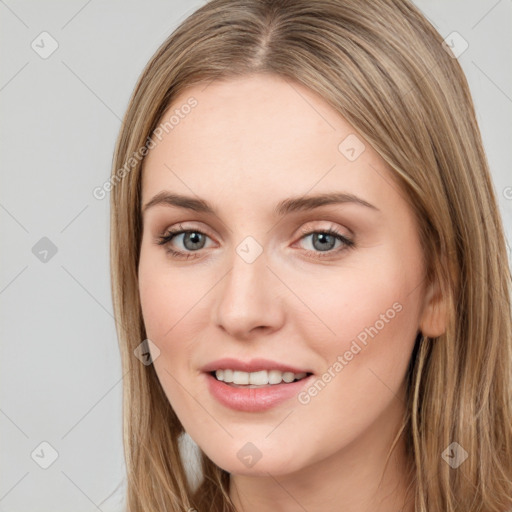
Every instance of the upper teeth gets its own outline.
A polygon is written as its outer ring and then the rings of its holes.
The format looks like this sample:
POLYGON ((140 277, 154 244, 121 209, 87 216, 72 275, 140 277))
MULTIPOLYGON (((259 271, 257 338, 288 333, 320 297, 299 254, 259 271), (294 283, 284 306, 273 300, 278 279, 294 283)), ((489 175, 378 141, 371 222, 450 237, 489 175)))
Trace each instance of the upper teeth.
POLYGON ((278 384, 283 381, 287 383, 293 382, 296 379, 301 379, 305 377, 307 373, 282 372, 278 370, 263 370, 255 372, 251 372, 237 371, 229 369, 220 369, 215 371, 216 379, 228 383, 233 383, 239 385, 257 385, 278 384))

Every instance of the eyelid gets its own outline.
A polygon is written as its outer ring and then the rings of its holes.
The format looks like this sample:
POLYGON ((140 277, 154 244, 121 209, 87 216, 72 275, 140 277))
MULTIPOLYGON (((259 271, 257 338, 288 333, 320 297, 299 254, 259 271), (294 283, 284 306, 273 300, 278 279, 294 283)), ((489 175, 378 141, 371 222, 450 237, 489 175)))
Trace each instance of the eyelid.
POLYGON ((181 232, 197 232, 202 233, 208 236, 208 237, 212 239, 216 238, 212 236, 209 229, 199 225, 190 225, 186 224, 190 221, 183 221, 185 222, 180 222, 176 224, 173 224, 163 229, 158 231, 158 236, 164 236, 171 232, 178 234, 181 232))
POLYGON ((354 233, 348 227, 339 225, 332 221, 324 221, 329 224, 326 226, 318 226, 309 222, 299 228, 300 234, 305 235, 311 234, 313 232, 331 231, 335 231, 346 238, 350 239, 354 237, 354 233), (346 231, 347 233, 345 234, 341 231, 346 231))

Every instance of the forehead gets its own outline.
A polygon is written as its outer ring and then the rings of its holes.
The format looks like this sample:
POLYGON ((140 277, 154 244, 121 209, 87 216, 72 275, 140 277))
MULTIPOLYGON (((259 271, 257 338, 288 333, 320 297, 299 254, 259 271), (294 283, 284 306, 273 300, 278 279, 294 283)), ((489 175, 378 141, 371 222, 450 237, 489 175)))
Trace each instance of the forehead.
POLYGON ((194 85, 184 90, 174 100, 161 119, 159 137, 151 137, 156 144, 145 159, 143 177, 143 203, 163 189, 206 197, 213 193, 221 200, 234 202, 233 191, 247 203, 259 207, 262 199, 318 192, 327 192, 345 190, 366 198, 375 205, 375 196, 386 181, 384 174, 389 173, 383 160, 355 131, 353 127, 318 95, 299 83, 273 75, 258 74, 243 77, 194 85))
POLYGON ((324 138, 326 147, 332 142, 331 138, 334 133, 347 131, 351 128, 317 95, 302 85, 274 75, 266 74, 257 74, 231 79, 196 85, 187 89, 174 99, 162 119, 163 123, 173 117, 172 127, 167 127, 175 143, 181 145, 193 132, 196 145, 208 146, 204 150, 213 150, 216 146, 233 144, 232 153, 236 149, 250 151, 265 154, 286 151, 292 141, 310 140, 310 147, 320 137, 324 138), (197 103, 190 110, 186 106, 193 100, 197 103), (239 147, 240 142, 244 144, 243 148, 239 147), (315 141, 310 138, 315 135, 315 141))

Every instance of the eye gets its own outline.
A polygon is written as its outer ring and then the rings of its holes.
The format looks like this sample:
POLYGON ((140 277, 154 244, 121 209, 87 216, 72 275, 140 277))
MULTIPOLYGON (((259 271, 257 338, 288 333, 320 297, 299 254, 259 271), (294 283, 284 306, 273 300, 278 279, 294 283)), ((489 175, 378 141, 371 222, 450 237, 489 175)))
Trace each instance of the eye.
POLYGON ((338 232, 335 228, 331 227, 325 230, 302 230, 302 236, 300 240, 304 240, 312 236, 311 243, 313 250, 306 251, 314 257, 319 258, 333 257, 333 255, 345 250, 349 249, 355 246, 354 241, 338 232), (332 250, 337 242, 341 243, 336 250, 332 250))
POLYGON ((165 234, 161 235, 157 240, 157 244, 167 246, 167 252, 177 258, 188 259, 196 256, 192 253, 199 251, 204 247, 205 239, 209 237, 203 232, 197 229, 184 229, 181 224, 176 228, 167 230, 165 234), (171 243, 175 238, 177 239, 182 236, 181 240, 186 250, 187 251, 176 251, 171 247, 171 243))

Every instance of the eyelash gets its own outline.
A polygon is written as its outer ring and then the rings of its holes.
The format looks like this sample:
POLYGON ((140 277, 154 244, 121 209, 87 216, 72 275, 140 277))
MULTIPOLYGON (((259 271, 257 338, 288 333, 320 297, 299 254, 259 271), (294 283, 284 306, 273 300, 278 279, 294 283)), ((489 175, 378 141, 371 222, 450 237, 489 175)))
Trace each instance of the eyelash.
MULTIPOLYGON (((343 243, 343 246, 335 250, 325 251, 325 255, 322 255, 322 251, 316 251, 306 250, 307 253, 318 259, 323 259, 331 257, 333 253, 336 254, 342 251, 355 247, 355 242, 340 233, 332 227, 324 230, 310 230, 302 229, 300 241, 307 236, 314 234, 318 234, 331 235, 343 243)), ((201 250, 185 252, 187 253, 173 250, 170 246, 170 243, 175 236, 186 233, 197 233, 205 236, 209 236, 202 231, 197 229, 184 229, 181 223, 177 228, 168 230, 163 234, 157 238, 157 245, 169 245, 166 250, 171 256, 180 259, 186 259, 195 258, 195 253, 201 250)))

